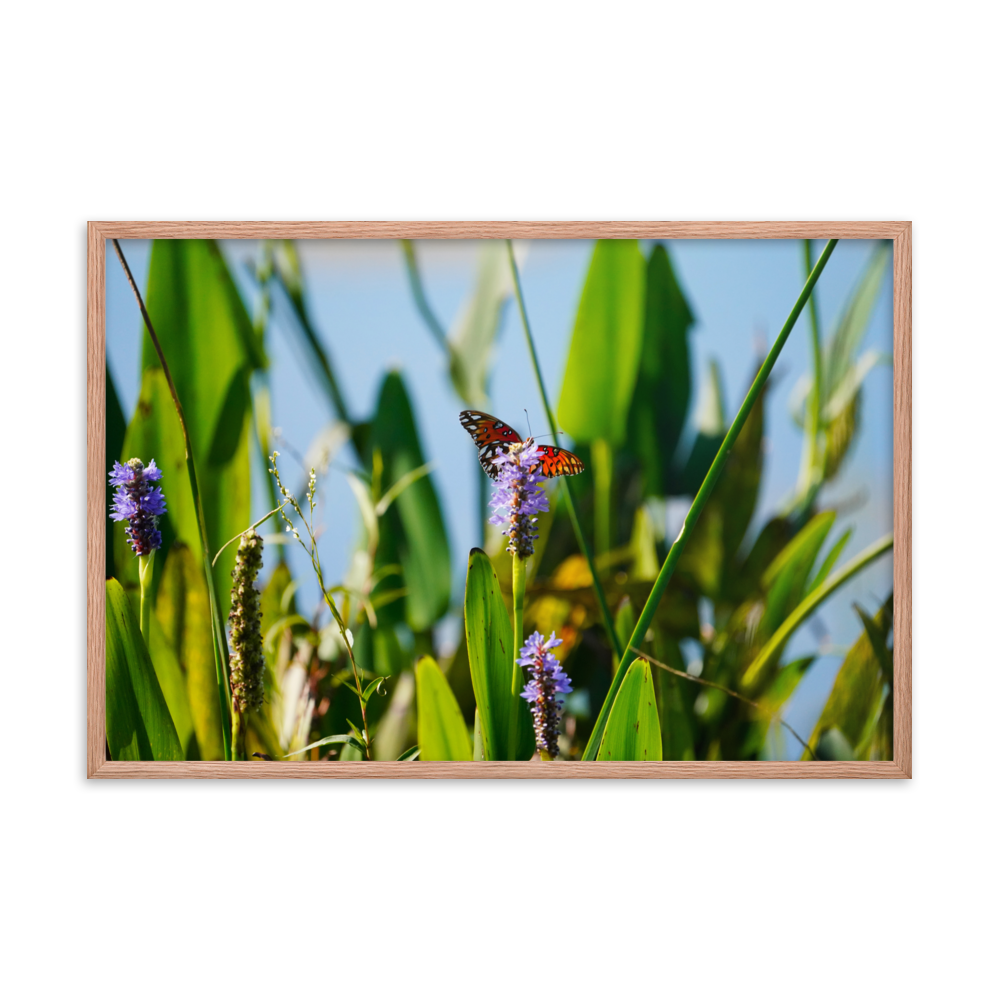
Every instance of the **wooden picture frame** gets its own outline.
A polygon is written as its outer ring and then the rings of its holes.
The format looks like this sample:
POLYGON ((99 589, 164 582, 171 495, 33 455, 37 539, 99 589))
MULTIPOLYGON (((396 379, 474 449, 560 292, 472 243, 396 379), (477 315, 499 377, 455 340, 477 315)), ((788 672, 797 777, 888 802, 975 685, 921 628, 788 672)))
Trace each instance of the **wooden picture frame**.
POLYGON ((172 777, 283 778, 904 778, 912 777, 911 659, 912 655, 911 506, 912 417, 911 413, 912 265, 910 222, 570 222, 92 222, 88 223, 87 341, 87 776, 106 778, 172 777), (609 762, 263 762, 121 762, 105 760, 105 500, 105 278, 106 240, 167 238, 412 239, 588 239, 596 237, 642 239, 881 239, 893 241, 893 425, 894 467, 893 531, 894 619, 893 760, 880 762, 754 761, 613 763, 609 762))

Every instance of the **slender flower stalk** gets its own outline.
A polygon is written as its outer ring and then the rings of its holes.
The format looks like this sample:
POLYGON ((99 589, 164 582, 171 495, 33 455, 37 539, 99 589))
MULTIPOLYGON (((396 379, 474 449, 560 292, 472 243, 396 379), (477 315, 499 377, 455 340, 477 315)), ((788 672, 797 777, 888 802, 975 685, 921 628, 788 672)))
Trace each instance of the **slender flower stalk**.
POLYGON ((551 650, 561 644, 562 640, 556 638, 553 631, 548 641, 536 630, 521 649, 518 664, 526 668, 530 678, 520 695, 528 701, 533 716, 536 746, 542 760, 554 760, 558 754, 558 728, 563 702, 561 695, 572 691, 570 680, 551 650))
POLYGON ((152 485, 161 479, 163 473, 156 466, 155 459, 151 459, 148 467, 137 457, 123 464, 116 461, 108 480, 116 489, 110 516, 113 521, 127 521, 126 533, 130 546, 139 559, 140 601, 140 629, 148 644, 151 605, 153 553, 162 545, 162 534, 158 529, 158 518, 168 512, 160 486, 152 485))
MULTIPOLYGON (((548 498, 541 484, 544 478, 535 471, 540 465, 537 446, 530 437, 526 442, 513 444, 508 452, 497 455, 492 462, 498 469, 497 485, 490 503, 493 513, 488 522, 500 527, 509 540, 507 550, 513 557, 512 591, 514 616, 513 632, 515 649, 520 647, 523 634, 523 614, 526 583, 525 560, 534 553, 534 542, 537 537, 537 514, 549 511, 548 498)), ((517 671, 512 669, 511 693, 517 695, 517 671)), ((515 724, 513 715, 511 725, 515 724)))
POLYGON ((230 635, 232 650, 230 657, 230 678, 232 705, 232 737, 233 759, 246 760, 245 738, 248 712, 260 708, 263 702, 264 660, 260 624, 261 616, 259 595, 254 583, 263 564, 263 540, 256 531, 250 530, 242 535, 232 576, 234 582, 231 594, 231 609, 229 615, 230 635))

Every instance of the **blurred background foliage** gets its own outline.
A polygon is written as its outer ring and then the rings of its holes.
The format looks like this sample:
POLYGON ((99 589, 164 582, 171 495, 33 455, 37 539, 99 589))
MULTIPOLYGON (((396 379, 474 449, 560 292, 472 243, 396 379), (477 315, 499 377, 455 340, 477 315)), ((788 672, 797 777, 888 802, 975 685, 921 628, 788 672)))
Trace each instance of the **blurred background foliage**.
MULTIPOLYGON (((348 483, 350 503, 320 504, 321 523, 349 523, 355 540, 343 564, 325 566, 366 683, 380 676, 388 680, 366 703, 376 758, 469 759, 492 754, 523 759, 531 753, 521 719, 504 735, 476 717, 478 665, 488 651, 469 650, 460 621, 464 599, 442 498, 457 470, 477 477, 476 519, 487 558, 509 612, 511 568, 499 535, 484 526, 488 486, 471 443, 432 469, 414 406, 410 378, 387 358, 372 412, 351 413, 336 344, 318 325, 298 248, 291 242, 265 242, 227 257, 212 241, 154 241, 143 294, 190 424, 212 553, 278 503, 264 458, 276 447, 286 483, 303 489, 308 470, 348 483), (325 411, 312 413, 313 438, 300 453, 272 423, 271 365, 276 316, 325 411)), ((892 594, 880 593, 873 609, 856 608, 855 642, 842 650, 832 688, 811 730, 791 731, 782 713, 820 654, 823 638, 809 634, 825 601, 870 561, 847 560, 851 504, 826 505, 824 487, 837 480, 862 423, 865 378, 888 357, 862 347, 889 268, 892 248, 879 244, 863 263, 833 327, 824 332, 817 307, 801 317, 792 337, 809 338, 815 353, 791 393, 791 418, 803 433, 796 488, 773 510, 760 509, 769 422, 776 420, 772 388, 755 405, 642 644, 649 658, 632 669, 615 705, 654 692, 655 711, 639 737, 601 751, 618 759, 892 758, 892 594)), ((586 263, 557 395, 557 421, 587 469, 573 484, 581 520, 622 642, 627 641, 674 535, 670 510, 683 509, 702 481, 729 426, 719 362, 694 372, 695 307, 681 286, 669 244, 598 240, 586 263)), ((120 637, 109 643, 109 752, 114 756, 217 759, 223 755, 206 582, 180 432, 158 358, 142 329, 136 405, 126 413, 109 370, 107 384, 107 459, 156 458, 169 508, 154 569, 155 607, 146 656, 135 652, 139 576, 120 527, 108 524, 109 610, 115 606, 120 637)), ((342 742, 306 748, 362 724, 343 639, 289 550, 277 516, 266 527, 267 569, 260 581, 268 687, 264 707, 252 717, 247 750, 278 759, 360 758, 358 747, 342 742)), ((617 665, 561 491, 554 489, 528 575, 525 631, 555 632, 563 641, 557 652, 573 680, 560 745, 563 757, 579 758, 617 665)), ((499 334, 514 290, 505 244, 482 241, 468 291, 450 326, 438 319, 421 268, 422 245, 403 241, 397 249, 428 351, 437 353, 454 408, 490 408, 499 334)), ((235 545, 222 552, 212 573, 225 616, 235 545)), ((519 414, 497 414, 526 433, 519 414)), ((812 251, 803 247, 802 285, 812 251)), ((891 467, 873 472, 891 482, 891 467)))

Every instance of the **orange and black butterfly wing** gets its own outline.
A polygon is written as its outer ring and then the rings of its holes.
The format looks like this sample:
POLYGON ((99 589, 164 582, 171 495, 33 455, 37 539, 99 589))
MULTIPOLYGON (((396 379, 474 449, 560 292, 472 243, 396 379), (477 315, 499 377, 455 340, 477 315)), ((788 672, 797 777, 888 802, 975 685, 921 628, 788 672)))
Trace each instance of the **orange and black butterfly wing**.
POLYGON ((467 410, 460 413, 460 422, 472 437, 479 451, 479 461, 484 471, 495 481, 498 477, 498 471, 492 460, 499 454, 507 452, 512 444, 520 442, 521 438, 511 427, 499 419, 480 411, 467 410))
POLYGON ((577 475, 584 470, 583 462, 575 455, 563 449, 547 445, 539 445, 540 467, 537 471, 540 475, 548 477, 577 475))

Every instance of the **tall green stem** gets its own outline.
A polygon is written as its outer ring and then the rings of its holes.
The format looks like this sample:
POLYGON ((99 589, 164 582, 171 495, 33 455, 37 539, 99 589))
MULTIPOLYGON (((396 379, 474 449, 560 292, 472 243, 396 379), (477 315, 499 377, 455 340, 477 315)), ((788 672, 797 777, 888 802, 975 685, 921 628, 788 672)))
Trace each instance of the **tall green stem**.
POLYGON ((138 564, 140 591, 140 630, 148 648, 151 642, 150 633, 150 616, 153 597, 152 593, 153 565, 155 550, 146 555, 139 555, 138 564))
POLYGON ((228 646, 222 623, 213 577, 206 525, 190 437, 180 401, 163 351, 131 271, 124 257, 117 239, 113 239, 112 243, 138 303, 145 325, 157 354, 176 410, 184 441, 186 464, 190 486, 197 516, 197 521, 202 550, 214 637, 213 648, 215 660, 222 738, 225 760, 231 760, 231 736, 229 724, 228 646))
MULTIPOLYGON (((584 555, 592 578, 592 584, 608 638, 618 658, 623 656, 623 648, 615 630, 613 620, 604 591, 599 579, 592 553, 583 533, 570 483, 563 478, 562 483, 573 528, 581 551, 584 555)), ((547 395, 526 311, 519 274, 515 259, 511 240, 506 240, 519 310, 542 402, 555 444, 559 444, 558 430, 547 395)))
POLYGON ((651 625, 657 608, 665 590, 671 579, 691 533, 719 478, 735 443, 812 291, 838 241, 830 240, 808 278, 792 310, 763 363, 726 435, 708 472, 686 515, 682 529, 670 549, 640 615, 625 653, 621 658, 610 689, 606 697, 583 755, 583 760, 595 760, 612 707, 627 670, 651 625))

